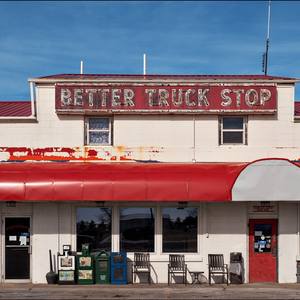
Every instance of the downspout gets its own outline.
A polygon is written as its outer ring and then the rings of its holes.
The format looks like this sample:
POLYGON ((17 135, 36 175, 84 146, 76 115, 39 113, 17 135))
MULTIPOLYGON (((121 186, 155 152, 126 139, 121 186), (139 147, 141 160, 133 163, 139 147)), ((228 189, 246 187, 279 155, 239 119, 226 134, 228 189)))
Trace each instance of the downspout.
POLYGON ((297 248, 296 265, 296 282, 299 283, 300 281, 300 203, 298 200, 297 205, 297 248))
POLYGON ((36 119, 36 113, 35 104, 36 100, 35 91, 35 83, 31 81, 29 82, 30 86, 30 91, 31 107, 31 116, 29 117, 36 119))
POLYGON ((193 115, 193 155, 192 162, 194 162, 195 164, 196 160, 196 130, 195 119, 195 115, 193 115))
POLYGON ((29 81, 30 88, 30 92, 31 110, 31 115, 26 117, 18 117, 14 116, 4 117, 0 117, 0 120, 31 120, 35 121, 37 120, 36 113, 36 108, 35 101, 36 103, 35 90, 35 84, 33 81, 29 81))

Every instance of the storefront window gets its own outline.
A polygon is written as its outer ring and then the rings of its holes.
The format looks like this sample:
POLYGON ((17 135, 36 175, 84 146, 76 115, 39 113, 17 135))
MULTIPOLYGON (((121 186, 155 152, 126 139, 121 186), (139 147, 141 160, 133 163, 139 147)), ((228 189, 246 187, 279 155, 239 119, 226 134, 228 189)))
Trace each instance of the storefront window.
POLYGON ((197 208, 163 208, 163 252, 197 252, 197 208))
POLYGON ((124 251, 131 252, 154 252, 154 239, 155 217, 155 210, 152 208, 121 208, 120 211, 120 249, 124 251))
POLYGON ((112 208, 105 208, 91 207, 89 208, 77 208, 77 251, 81 251, 82 244, 88 243, 92 252, 98 252, 102 250, 111 251, 111 234, 112 212, 112 208))

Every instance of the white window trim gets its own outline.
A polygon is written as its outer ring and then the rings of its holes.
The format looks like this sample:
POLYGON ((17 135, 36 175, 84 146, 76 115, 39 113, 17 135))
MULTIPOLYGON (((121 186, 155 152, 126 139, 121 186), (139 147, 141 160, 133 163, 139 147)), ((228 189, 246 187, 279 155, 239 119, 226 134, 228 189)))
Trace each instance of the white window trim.
POLYGON ((103 117, 94 116, 90 116, 85 118, 85 144, 88 146, 111 146, 112 144, 112 118, 110 117, 105 116, 103 117), (109 134, 109 142, 107 143, 100 143, 102 144, 96 143, 89 143, 89 138, 90 132, 108 132, 109 134), (108 119, 109 121, 109 128, 107 129, 89 129, 89 119, 108 119))
POLYGON ((220 139, 220 145, 247 145, 247 121, 248 121, 246 116, 221 116, 219 121, 220 127, 219 133, 220 139), (243 128, 241 129, 224 129, 223 126, 223 119, 227 117, 238 117, 243 119, 243 128), (242 143, 224 143, 223 140, 223 132, 241 132, 243 133, 242 138, 243 136, 243 140, 242 143))

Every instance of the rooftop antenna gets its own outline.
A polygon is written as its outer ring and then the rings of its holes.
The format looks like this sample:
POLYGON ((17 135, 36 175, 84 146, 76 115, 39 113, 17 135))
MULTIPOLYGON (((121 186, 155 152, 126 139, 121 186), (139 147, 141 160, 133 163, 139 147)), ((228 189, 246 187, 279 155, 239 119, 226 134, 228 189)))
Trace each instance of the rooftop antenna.
POLYGON ((147 66, 146 55, 144 52, 143 57, 143 75, 145 76, 147 72, 146 73, 147 69, 147 66))
POLYGON ((83 74, 83 61, 80 61, 80 74, 83 74))
POLYGON ((267 32, 266 45, 266 49, 264 53, 263 54, 263 69, 264 75, 267 75, 268 69, 268 60, 269 42, 270 28, 270 24, 271 6, 271 0, 269 0, 268 9, 268 17, 267 32))

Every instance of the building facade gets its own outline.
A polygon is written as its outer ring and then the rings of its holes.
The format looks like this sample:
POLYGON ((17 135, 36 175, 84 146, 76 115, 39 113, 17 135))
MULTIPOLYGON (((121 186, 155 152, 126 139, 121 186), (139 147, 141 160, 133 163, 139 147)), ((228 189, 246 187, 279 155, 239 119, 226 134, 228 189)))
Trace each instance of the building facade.
POLYGON ((0 163, 1 260, 0 270, 2 281, 30 281, 34 283, 44 283, 49 269, 48 249, 54 253, 61 252, 64 244, 71 244, 73 250, 80 251, 82 243, 89 243, 95 253, 103 249, 110 251, 126 251, 131 261, 134 252, 150 252, 152 269, 151 278, 154 283, 167 283, 167 266, 170 253, 184 253, 189 271, 201 270, 208 274, 208 254, 217 253, 224 254, 225 262, 229 264, 230 252, 241 252, 244 258, 244 282, 297 282, 297 262, 300 258, 300 191, 297 184, 300 177, 300 139, 299 108, 294 98, 295 78, 252 75, 183 76, 129 75, 72 75, 64 74, 30 79, 32 101, 24 102, 0 102, 0 126, 1 130, 0 163))

